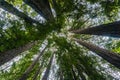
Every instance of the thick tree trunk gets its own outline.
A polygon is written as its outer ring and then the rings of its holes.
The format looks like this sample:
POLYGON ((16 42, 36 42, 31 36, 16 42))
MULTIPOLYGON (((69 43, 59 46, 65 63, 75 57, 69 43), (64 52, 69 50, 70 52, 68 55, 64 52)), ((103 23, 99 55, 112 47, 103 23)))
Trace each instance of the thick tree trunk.
POLYGON ((23 46, 21 46, 17 48, 4 52, 0 53, 0 66, 9 61, 20 54, 21 53, 25 51, 30 49, 32 46, 36 44, 36 42, 31 42, 23 46))
POLYGON ((12 5, 7 2, 3 0, 0 0, 0 8, 4 9, 4 10, 9 12, 10 13, 19 17, 25 20, 25 21, 31 23, 29 24, 33 23, 40 24, 39 22, 29 17, 25 14, 24 13, 19 11, 19 10, 14 7, 12 6, 14 5, 12 5))
POLYGON ((115 66, 120 69, 120 55, 118 55, 118 53, 111 52, 105 49, 101 48, 97 46, 83 41, 76 39, 74 40, 76 41, 80 44, 84 46, 90 50, 94 52, 100 56, 107 61, 115 66))
POLYGON ((54 56, 54 54, 52 54, 52 56, 50 60, 47 68, 42 79, 43 80, 48 80, 49 74, 50 74, 50 70, 54 56))
POLYGON ((78 34, 83 34, 96 35, 107 36, 116 37, 120 37, 120 21, 118 21, 111 23, 107 24, 103 24, 98 26, 93 27, 84 29, 82 30, 69 30, 72 32, 78 34))
POLYGON ((49 2, 48 0, 23 0, 24 2, 30 6, 37 12, 47 20, 53 20, 53 16, 52 13, 49 2))
POLYGON ((43 52, 40 52, 36 59, 32 62, 32 64, 28 67, 19 80, 26 80, 29 74, 32 70, 37 62, 38 62, 40 58, 43 54, 47 47, 46 47, 41 51, 43 52))

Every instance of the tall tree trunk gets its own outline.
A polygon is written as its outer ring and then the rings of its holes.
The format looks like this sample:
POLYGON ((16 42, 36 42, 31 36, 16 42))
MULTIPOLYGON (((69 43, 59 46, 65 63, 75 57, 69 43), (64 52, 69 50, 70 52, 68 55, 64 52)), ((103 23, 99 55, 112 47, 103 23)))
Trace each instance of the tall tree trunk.
POLYGON ((83 41, 76 39, 74 40, 76 41, 80 44, 84 46, 90 50, 94 52, 100 56, 107 61, 115 66, 120 69, 120 55, 118 55, 118 53, 111 52, 105 49, 101 48, 97 46, 83 41))
POLYGON ((37 12, 47 20, 53 20, 53 16, 52 13, 49 2, 48 0, 23 0, 24 2, 30 6, 37 12))
POLYGON ((41 51, 43 52, 40 52, 36 59, 32 62, 32 64, 28 67, 19 80, 26 80, 29 74, 32 70, 35 65, 39 60, 40 58, 43 54, 47 47, 47 46, 41 51))
POLYGON ((37 76, 38 76, 43 65, 44 61, 42 61, 42 62, 38 69, 35 73, 34 78, 33 76, 33 80, 37 80, 37 76))
POLYGON ((21 53, 25 51, 31 49, 29 48, 34 47, 32 46, 36 44, 36 42, 31 42, 23 46, 21 46, 17 48, 4 52, 0 53, 0 66, 12 59, 17 56, 21 53))
MULTIPOLYGON (((56 0, 52 0, 52 7, 53 7, 56 12, 57 10, 57 6, 58 7, 56 0)), ((57 16, 57 11, 56 13, 57 16)))
POLYGON ((98 26, 93 27, 84 29, 82 30, 69 30, 72 32, 78 34, 83 34, 96 35, 107 36, 116 37, 120 37, 120 21, 118 21, 111 23, 107 24, 103 24, 98 26))
POLYGON ((42 80, 47 80, 49 76, 50 72, 50 70, 54 56, 54 54, 52 54, 52 57, 51 57, 47 68, 43 76, 42 80))
POLYGON ((10 4, 4 0, 0 0, 0 8, 5 9, 3 10, 10 12, 8 13, 12 13, 12 14, 17 16, 25 20, 25 21, 31 23, 29 24, 33 23, 40 24, 39 22, 29 17, 25 14, 24 13, 19 11, 19 10, 14 7, 12 7, 14 6, 10 4))
POLYGON ((79 75, 82 80, 86 80, 85 76, 83 75, 83 71, 79 69, 79 66, 76 66, 76 67, 78 71, 78 77, 79 75))
POLYGON ((64 80, 62 70, 60 68, 60 80, 64 80))
POLYGON ((73 77, 74 80, 78 80, 77 75, 76 77, 76 73, 73 68, 73 66, 71 70, 73 77))

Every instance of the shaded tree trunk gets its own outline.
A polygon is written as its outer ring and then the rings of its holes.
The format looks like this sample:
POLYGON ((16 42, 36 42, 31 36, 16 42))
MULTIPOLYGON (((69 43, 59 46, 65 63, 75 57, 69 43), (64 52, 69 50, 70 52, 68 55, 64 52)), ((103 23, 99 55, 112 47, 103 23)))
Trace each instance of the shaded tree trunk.
POLYGON ((94 52, 100 56, 107 61, 115 66, 120 69, 120 55, 118 55, 118 53, 111 52, 105 49, 101 48, 97 46, 83 41, 76 39, 74 40, 76 41, 80 44, 84 46, 90 50, 94 52))
POLYGON ((9 61, 20 54, 21 53, 27 50, 28 50, 33 47, 34 44, 35 46, 36 42, 31 42, 23 46, 21 46, 17 48, 4 52, 0 53, 0 66, 9 61))
POLYGON ((118 21, 111 23, 107 24, 103 24, 98 26, 93 27, 84 29, 82 30, 69 30, 72 32, 78 34, 83 34, 96 35, 107 36, 116 37, 120 37, 120 21, 118 21))
POLYGON ((29 74, 32 70, 35 65, 39 60, 40 58, 43 54, 47 47, 46 47, 41 51, 43 52, 40 52, 36 59, 32 62, 32 64, 28 67, 19 80, 26 80, 29 74))
POLYGON ((23 0, 24 2, 30 6, 38 13, 42 16, 47 20, 53 20, 53 16, 52 13, 49 2, 48 0, 23 0))
POLYGON ((43 65, 44 61, 42 61, 42 62, 38 69, 35 73, 34 78, 33 76, 33 80, 37 80, 37 76, 38 76, 43 65))
POLYGON ((52 57, 51 57, 47 68, 43 76, 42 80, 47 80, 49 76, 50 72, 50 70, 54 56, 54 54, 52 54, 52 57))
POLYGON ((60 80, 64 80, 62 71, 60 69, 60 80))
POLYGON ((57 5, 57 4, 56 0, 52 0, 52 4, 55 9, 57 5))
POLYGON ((76 77, 76 73, 73 69, 73 66, 71 70, 73 77, 74 80, 78 80, 77 75, 76 77))
POLYGON ((85 76, 83 75, 83 71, 78 68, 80 67, 77 67, 78 73, 78 77, 79 75, 82 80, 86 80, 85 76))
POLYGON ((31 24, 32 23, 41 24, 39 22, 29 17, 25 14, 22 12, 21 12, 12 5, 7 2, 3 0, 0 0, 0 8, 4 9, 4 10, 9 12, 10 13, 19 17, 23 19, 27 22, 31 24))

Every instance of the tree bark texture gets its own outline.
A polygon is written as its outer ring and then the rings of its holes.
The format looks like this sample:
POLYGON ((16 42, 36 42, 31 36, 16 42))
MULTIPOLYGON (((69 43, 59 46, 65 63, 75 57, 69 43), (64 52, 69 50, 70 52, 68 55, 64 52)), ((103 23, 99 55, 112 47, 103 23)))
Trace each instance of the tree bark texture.
POLYGON ((31 24, 32 23, 41 24, 39 22, 29 17, 25 14, 14 7, 14 6, 3 0, 0 0, 0 8, 4 9, 4 10, 9 12, 10 13, 19 17, 23 19, 27 22, 31 24))
POLYGON ((113 65, 120 69, 120 55, 117 54, 119 53, 115 53, 105 49, 101 48, 97 46, 83 41, 76 39, 74 40, 76 41, 83 46, 84 46, 90 50, 94 52, 107 61, 113 65))
POLYGON ((9 61, 20 54, 21 53, 28 50, 33 47, 34 44, 35 46, 36 42, 31 42, 23 46, 21 46, 17 48, 4 52, 0 53, 0 66, 9 61))
POLYGON ((22 0, 31 7, 38 13, 47 20, 53 20, 53 16, 52 13, 49 2, 48 0, 22 0))
POLYGON ((116 21, 116 22, 105 24, 104 24, 97 26, 93 27, 80 30, 69 30, 72 32, 78 34, 83 34, 96 35, 107 36, 116 37, 120 37, 120 21, 116 21))

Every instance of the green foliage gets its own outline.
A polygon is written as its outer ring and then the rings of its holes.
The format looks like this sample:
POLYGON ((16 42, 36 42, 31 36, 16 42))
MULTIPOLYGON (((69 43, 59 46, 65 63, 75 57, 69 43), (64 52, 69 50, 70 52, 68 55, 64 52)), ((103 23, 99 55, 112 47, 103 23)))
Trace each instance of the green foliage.
MULTIPOLYGON (((70 79, 73 80, 72 72, 70 72, 72 67, 73 68, 79 69, 81 74, 85 77, 87 77, 82 73, 85 73, 88 77, 90 80, 94 80, 95 79, 99 80, 104 79, 104 76, 95 70, 95 65, 92 65, 97 62, 93 62, 97 60, 91 60, 93 59, 89 56, 87 56, 81 53, 85 52, 81 50, 80 47, 76 46, 78 45, 73 45, 70 43, 66 41, 62 42, 64 43, 60 43, 65 45, 63 46, 62 44, 62 47, 61 45, 62 49, 60 47, 59 51, 63 50, 61 55, 61 57, 59 52, 58 60, 60 68, 61 69, 63 74, 65 77, 64 79, 66 80, 70 79), (94 77, 92 76, 93 74, 94 76, 94 77), (94 71, 91 71, 92 70, 94 71)), ((82 75, 78 75, 76 76, 81 76, 82 75)), ((58 40, 61 41, 61 39, 58 40)), ((80 79, 78 77, 76 78, 80 79)), ((63 39, 65 40, 65 38, 63 39)))
MULTIPOLYGON (((112 1, 108 0, 59 0, 55 0, 56 4, 51 3, 54 0, 50 0, 50 3, 54 10, 56 14, 53 14, 56 16, 53 21, 46 21, 42 22, 43 25, 38 24, 34 24, 32 25, 29 23, 24 22, 20 19, 15 17, 15 19, 13 19, 13 15, 7 13, 1 13, 3 17, 7 16, 7 19, 3 18, 0 21, 0 52, 4 52, 8 50, 14 49, 14 48, 22 46, 32 41, 39 41, 39 43, 35 46, 28 52, 25 52, 25 53, 20 60, 16 62, 11 66, 9 70, 5 71, 1 71, 0 75, 0 79, 3 80, 18 80, 32 62, 33 57, 33 55, 34 57, 41 47, 40 45, 41 45, 43 41, 48 41, 48 47, 47 49, 40 59, 39 63, 37 63, 30 74, 29 75, 27 80, 32 80, 35 73, 39 66, 44 62, 39 74, 37 78, 39 80, 43 77, 42 75, 47 67, 49 62, 50 56, 55 52, 55 56, 56 64, 54 63, 53 65, 57 65, 56 73, 57 73, 55 77, 59 79, 63 77, 64 79, 65 80, 81 80, 79 79, 88 80, 103 80, 108 79, 112 80, 114 78, 113 77, 103 70, 103 68, 99 62, 100 61, 100 62, 105 61, 101 59, 102 61, 99 60, 99 58, 91 54, 84 48, 80 46, 73 41, 73 37, 78 38, 84 39, 85 40, 89 40, 94 38, 88 35, 76 35, 69 33, 68 29, 80 29, 89 27, 92 25, 97 25, 103 23, 109 22, 115 19, 116 15, 118 18, 118 16, 119 6, 120 2, 117 0, 112 1)), ((33 9, 29 7, 21 0, 8 0, 6 1, 10 3, 19 9, 26 14, 33 18, 37 16, 38 15, 33 9)), ((115 45, 111 42, 104 44, 106 45, 108 49, 115 47, 112 51, 119 52, 120 52, 120 43, 118 40, 118 43, 114 43, 115 45)), ((51 68, 51 72, 55 69, 51 68)), ((95 42, 94 40, 93 43, 95 42)))

